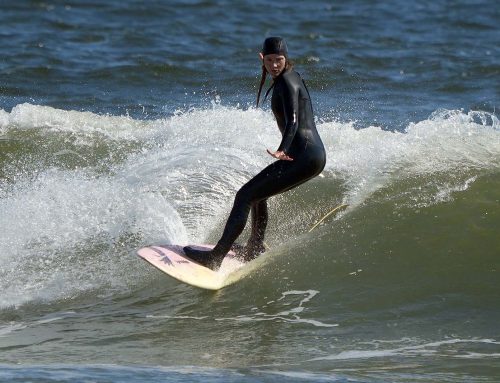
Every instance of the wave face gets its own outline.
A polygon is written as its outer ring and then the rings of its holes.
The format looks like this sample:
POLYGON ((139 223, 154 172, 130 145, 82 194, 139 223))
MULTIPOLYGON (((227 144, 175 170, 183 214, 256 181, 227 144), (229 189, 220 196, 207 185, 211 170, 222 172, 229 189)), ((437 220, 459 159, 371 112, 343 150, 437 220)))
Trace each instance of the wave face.
MULTIPOLYGON (((247 367, 247 375, 258 379, 258 369, 290 371, 297 369, 327 374, 332 381, 343 381, 346 375, 364 382, 379 378, 403 382, 405 374, 423 373, 450 382, 459 363, 461 380, 481 368, 486 379, 499 371, 493 367, 500 355, 497 302, 500 293, 500 123, 495 114, 438 109, 425 120, 407 125, 403 131, 388 131, 372 125, 360 129, 354 122, 317 121, 327 149, 327 166, 321 176, 284 195, 269 200, 271 218, 266 241, 271 248, 262 266, 241 281, 215 295, 176 283, 136 258, 135 249, 154 242, 187 243, 217 240, 238 187, 271 161, 264 149, 276 147, 280 140, 270 112, 214 104, 212 108, 174 113, 170 118, 141 120, 20 103, 9 112, 0 109, 0 346, 3 351, 2 363, 13 363, 22 356, 32 363, 107 363, 171 366, 200 365, 220 368, 218 377, 232 377, 233 368, 247 367), (313 231, 307 231, 334 206, 344 203, 350 206, 334 218, 329 218, 313 231), (44 344, 44 356, 37 356, 38 344, 44 344), (326 372, 339 371, 338 380, 326 372)), ((301 375, 297 370, 291 379, 327 379, 326 375, 301 375)), ((124 373, 120 369, 106 371, 111 375, 124 373)), ((28 378, 33 371, 23 370, 28 378)))

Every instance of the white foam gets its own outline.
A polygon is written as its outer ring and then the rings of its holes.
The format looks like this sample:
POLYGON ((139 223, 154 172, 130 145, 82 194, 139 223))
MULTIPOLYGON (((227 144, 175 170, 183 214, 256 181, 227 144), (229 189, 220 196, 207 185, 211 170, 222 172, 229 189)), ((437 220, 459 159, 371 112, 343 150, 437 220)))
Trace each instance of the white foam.
MULTIPOLYGON (((458 344, 462 345, 460 348, 460 353, 455 351, 452 357, 459 358, 473 358, 475 354, 479 358, 496 358, 497 353, 475 353, 469 352, 464 348, 468 344, 494 344, 499 345, 500 343, 494 340, 488 339, 447 339, 445 340, 416 344, 390 349, 360 350, 352 350, 342 351, 338 353, 311 359, 308 361, 335 360, 343 360, 362 359, 381 358, 395 356, 407 356, 411 357, 422 356, 431 356, 436 357, 443 356, 450 357, 449 347, 458 344)), ((405 338, 404 342, 407 343, 409 340, 405 338)), ((384 341, 382 343, 388 343, 390 342, 384 341)))
MULTIPOLYGON (((19 304, 35 299, 59 299, 92 289, 123 287, 127 275, 131 280, 138 271, 135 260, 116 253, 124 239, 133 236, 142 239, 144 245, 154 242, 204 242, 225 218, 238 188, 252 176, 274 160, 265 153, 266 148, 276 148, 279 143, 279 133, 271 113, 253 109, 245 110, 217 105, 208 110, 193 110, 162 119, 147 121, 135 120, 127 116, 104 116, 88 112, 66 111, 38 105, 20 104, 9 113, 0 109, 0 128, 4 133, 16 129, 71 133, 77 138, 67 147, 52 154, 57 157, 75 156, 74 146, 83 146, 91 152, 93 139, 105 140, 113 154, 122 153, 121 140, 133 141, 138 149, 128 152, 124 161, 110 166, 109 175, 91 167, 64 169, 41 168, 28 178, 21 173, 12 174, 15 183, 0 191, 0 275, 0 307, 19 304), (83 259, 86 248, 93 255, 91 259, 83 259), (121 267, 109 267, 116 261, 121 267)), ((358 130, 352 123, 320 122, 318 128, 327 148, 327 165, 323 175, 327 179, 341 179, 348 189, 344 201, 354 206, 366 200, 372 193, 398 179, 441 172, 447 173, 462 172, 466 169, 492 169, 500 166, 500 125, 496 116, 483 112, 437 111, 429 119, 409 125, 405 132, 390 132, 374 126, 358 130)), ((453 181, 445 180, 433 195, 433 201, 443 201, 468 188, 477 178, 470 174, 453 181)), ((281 320, 290 320, 303 309, 298 305, 295 312, 283 311, 286 315, 273 314, 281 320)), ((261 315, 262 320, 274 319, 261 315)))
POLYGON ((22 322, 15 322, 17 323, 12 323, 0 327, 0 337, 3 337, 12 333, 16 331, 21 330, 29 326, 27 326, 27 325, 22 322))
MULTIPOLYGON (((346 201, 352 206, 362 202, 375 191, 396 179, 422 176, 439 173, 448 173, 463 174, 469 169, 494 169, 500 167, 500 124, 496 116, 483 112, 473 112, 449 111, 439 110, 426 120, 410 124, 404 132, 392 132, 373 126, 363 129, 356 129, 352 123, 345 124, 333 122, 319 124, 319 128, 328 150, 327 172, 343 175, 348 187, 348 194, 346 201)), ((438 185, 445 188, 451 185, 438 185)))
POLYGON ((0 135, 5 134, 6 128, 9 123, 9 113, 7 112, 2 109, 0 109, 0 135))
POLYGON ((476 181, 477 175, 473 177, 469 178, 463 182, 454 185, 454 184, 445 183, 442 188, 438 191, 434 197, 436 203, 448 202, 453 200, 453 194, 458 192, 462 192, 468 189, 472 183, 476 181))
POLYGON ((142 236, 145 241, 186 241, 186 233, 178 214, 160 194, 142 190, 134 185, 130 185, 122 176, 104 177, 90 176, 84 172, 51 170, 39 175, 35 182, 18 183, 14 191, 8 197, 0 199, 0 215, 2 219, 2 229, 0 233, 0 258, 2 265, 0 283, 0 307, 15 306, 34 299, 50 300, 71 297, 79 292, 95 289, 105 283, 111 290, 125 286, 129 278, 123 278, 123 270, 132 260, 120 251, 120 242, 133 235, 142 236))
POLYGON ((89 112, 69 111, 54 108, 47 106, 34 105, 27 103, 16 105, 7 116, 3 115, 0 121, 0 127, 6 128, 6 127, 26 130, 39 129, 55 132, 66 132, 81 133, 85 135, 99 133, 110 138, 121 139, 133 139, 140 136, 149 123, 124 116, 116 116, 100 115, 89 112))
POLYGON ((306 309, 305 304, 312 300, 320 292, 315 290, 307 290, 303 291, 297 290, 285 291, 276 301, 272 301, 260 308, 253 308, 252 311, 261 310, 261 311, 254 312, 250 315, 240 315, 235 317, 219 318, 214 319, 218 321, 258 322, 267 321, 293 323, 311 325, 315 327, 324 327, 329 328, 338 326, 338 324, 325 323, 315 319, 301 317, 299 314, 302 314, 306 309), (279 311, 275 313, 269 313, 269 311, 274 309, 275 305, 279 311), (293 306, 286 310, 281 310, 281 306, 293 306), (299 300, 298 305, 295 306, 297 298, 299 300))
MULTIPOLYGON (((218 214, 229 206, 234 192, 254 170, 264 166, 266 161, 265 146, 260 142, 267 134, 260 124, 260 118, 265 112, 222 108, 176 115, 168 119, 152 121, 135 121, 127 117, 102 116, 86 112, 63 111, 48 107, 23 104, 14 108, 3 125, 5 129, 42 129, 53 132, 70 132, 82 138, 74 141, 73 145, 90 145, 86 135, 98 133, 112 144, 114 140, 132 139, 144 146, 143 150, 129 155, 128 160, 113 167, 113 173, 103 175, 91 168, 81 169, 41 169, 34 178, 16 174, 16 183, 3 192, 0 201, 0 258, 2 262, 0 289, 0 307, 14 306, 33 300, 50 300, 71 297, 82 292, 106 286, 104 292, 123 287, 140 268, 136 259, 117 254, 124 237, 138 236, 145 244, 159 242, 187 243, 189 237, 194 242, 201 242, 218 214), (227 144, 227 130, 231 131, 235 141, 230 148, 227 144), (260 159, 252 150, 261 151, 260 159)), ((56 152, 56 156, 71 152, 71 148, 56 152)))
POLYGON ((243 314, 232 317, 224 317, 220 318, 205 316, 163 315, 148 315, 147 318, 156 319, 161 318, 166 319, 183 320, 187 319, 194 320, 204 320, 202 321, 212 320, 218 322, 224 321, 245 322, 251 323, 267 321, 297 324, 328 328, 334 327, 338 327, 338 324, 325 323, 315 319, 303 317, 307 316, 305 304, 320 292, 315 290, 310 290, 302 291, 294 290, 282 293, 280 298, 269 302, 265 306, 250 308, 251 314, 243 314), (282 310, 282 306, 293 306, 287 310, 282 310), (278 312, 272 313, 273 310, 278 312), (297 306, 297 300, 299 301, 297 306))

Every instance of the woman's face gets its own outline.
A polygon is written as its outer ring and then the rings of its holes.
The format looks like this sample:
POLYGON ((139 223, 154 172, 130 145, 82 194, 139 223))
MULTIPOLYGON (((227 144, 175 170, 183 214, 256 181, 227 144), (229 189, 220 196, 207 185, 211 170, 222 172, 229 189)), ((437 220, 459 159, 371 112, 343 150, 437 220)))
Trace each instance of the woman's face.
POLYGON ((274 78, 280 75, 284 69, 286 64, 286 60, 285 56, 277 54, 270 54, 263 56, 262 53, 260 55, 266 69, 269 74, 274 78))

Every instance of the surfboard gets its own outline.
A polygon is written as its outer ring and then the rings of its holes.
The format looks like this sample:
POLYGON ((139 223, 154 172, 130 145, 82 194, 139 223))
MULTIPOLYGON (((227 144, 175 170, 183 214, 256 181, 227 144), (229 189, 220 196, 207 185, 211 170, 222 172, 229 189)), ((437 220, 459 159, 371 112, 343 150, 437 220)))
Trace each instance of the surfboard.
MULTIPOLYGON (((199 288, 211 290, 218 290, 232 283, 238 279, 233 276, 246 264, 242 261, 237 259, 235 253, 231 251, 225 257, 219 269, 215 271, 201 265, 185 256, 182 245, 158 245, 145 247, 138 250, 137 255, 168 275, 180 281, 199 288)), ((213 245, 190 245, 201 250, 208 250, 213 248, 213 245)))

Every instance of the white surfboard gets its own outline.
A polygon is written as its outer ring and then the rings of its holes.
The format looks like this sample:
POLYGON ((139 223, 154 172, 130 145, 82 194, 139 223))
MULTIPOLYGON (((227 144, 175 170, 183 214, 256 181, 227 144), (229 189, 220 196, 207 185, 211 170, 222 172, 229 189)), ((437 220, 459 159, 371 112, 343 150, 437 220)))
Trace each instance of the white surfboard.
MULTIPOLYGON (((142 258, 165 273, 178 280, 196 287, 212 290, 218 290, 234 282, 239 278, 234 278, 238 270, 243 267, 245 263, 237 259, 235 253, 231 251, 226 256, 218 270, 214 271, 201 265, 185 256, 182 245, 159 245, 155 246, 144 247, 138 250, 138 256, 142 258)), ((213 248, 213 245, 196 245, 192 247, 202 250, 208 250, 213 248)))

